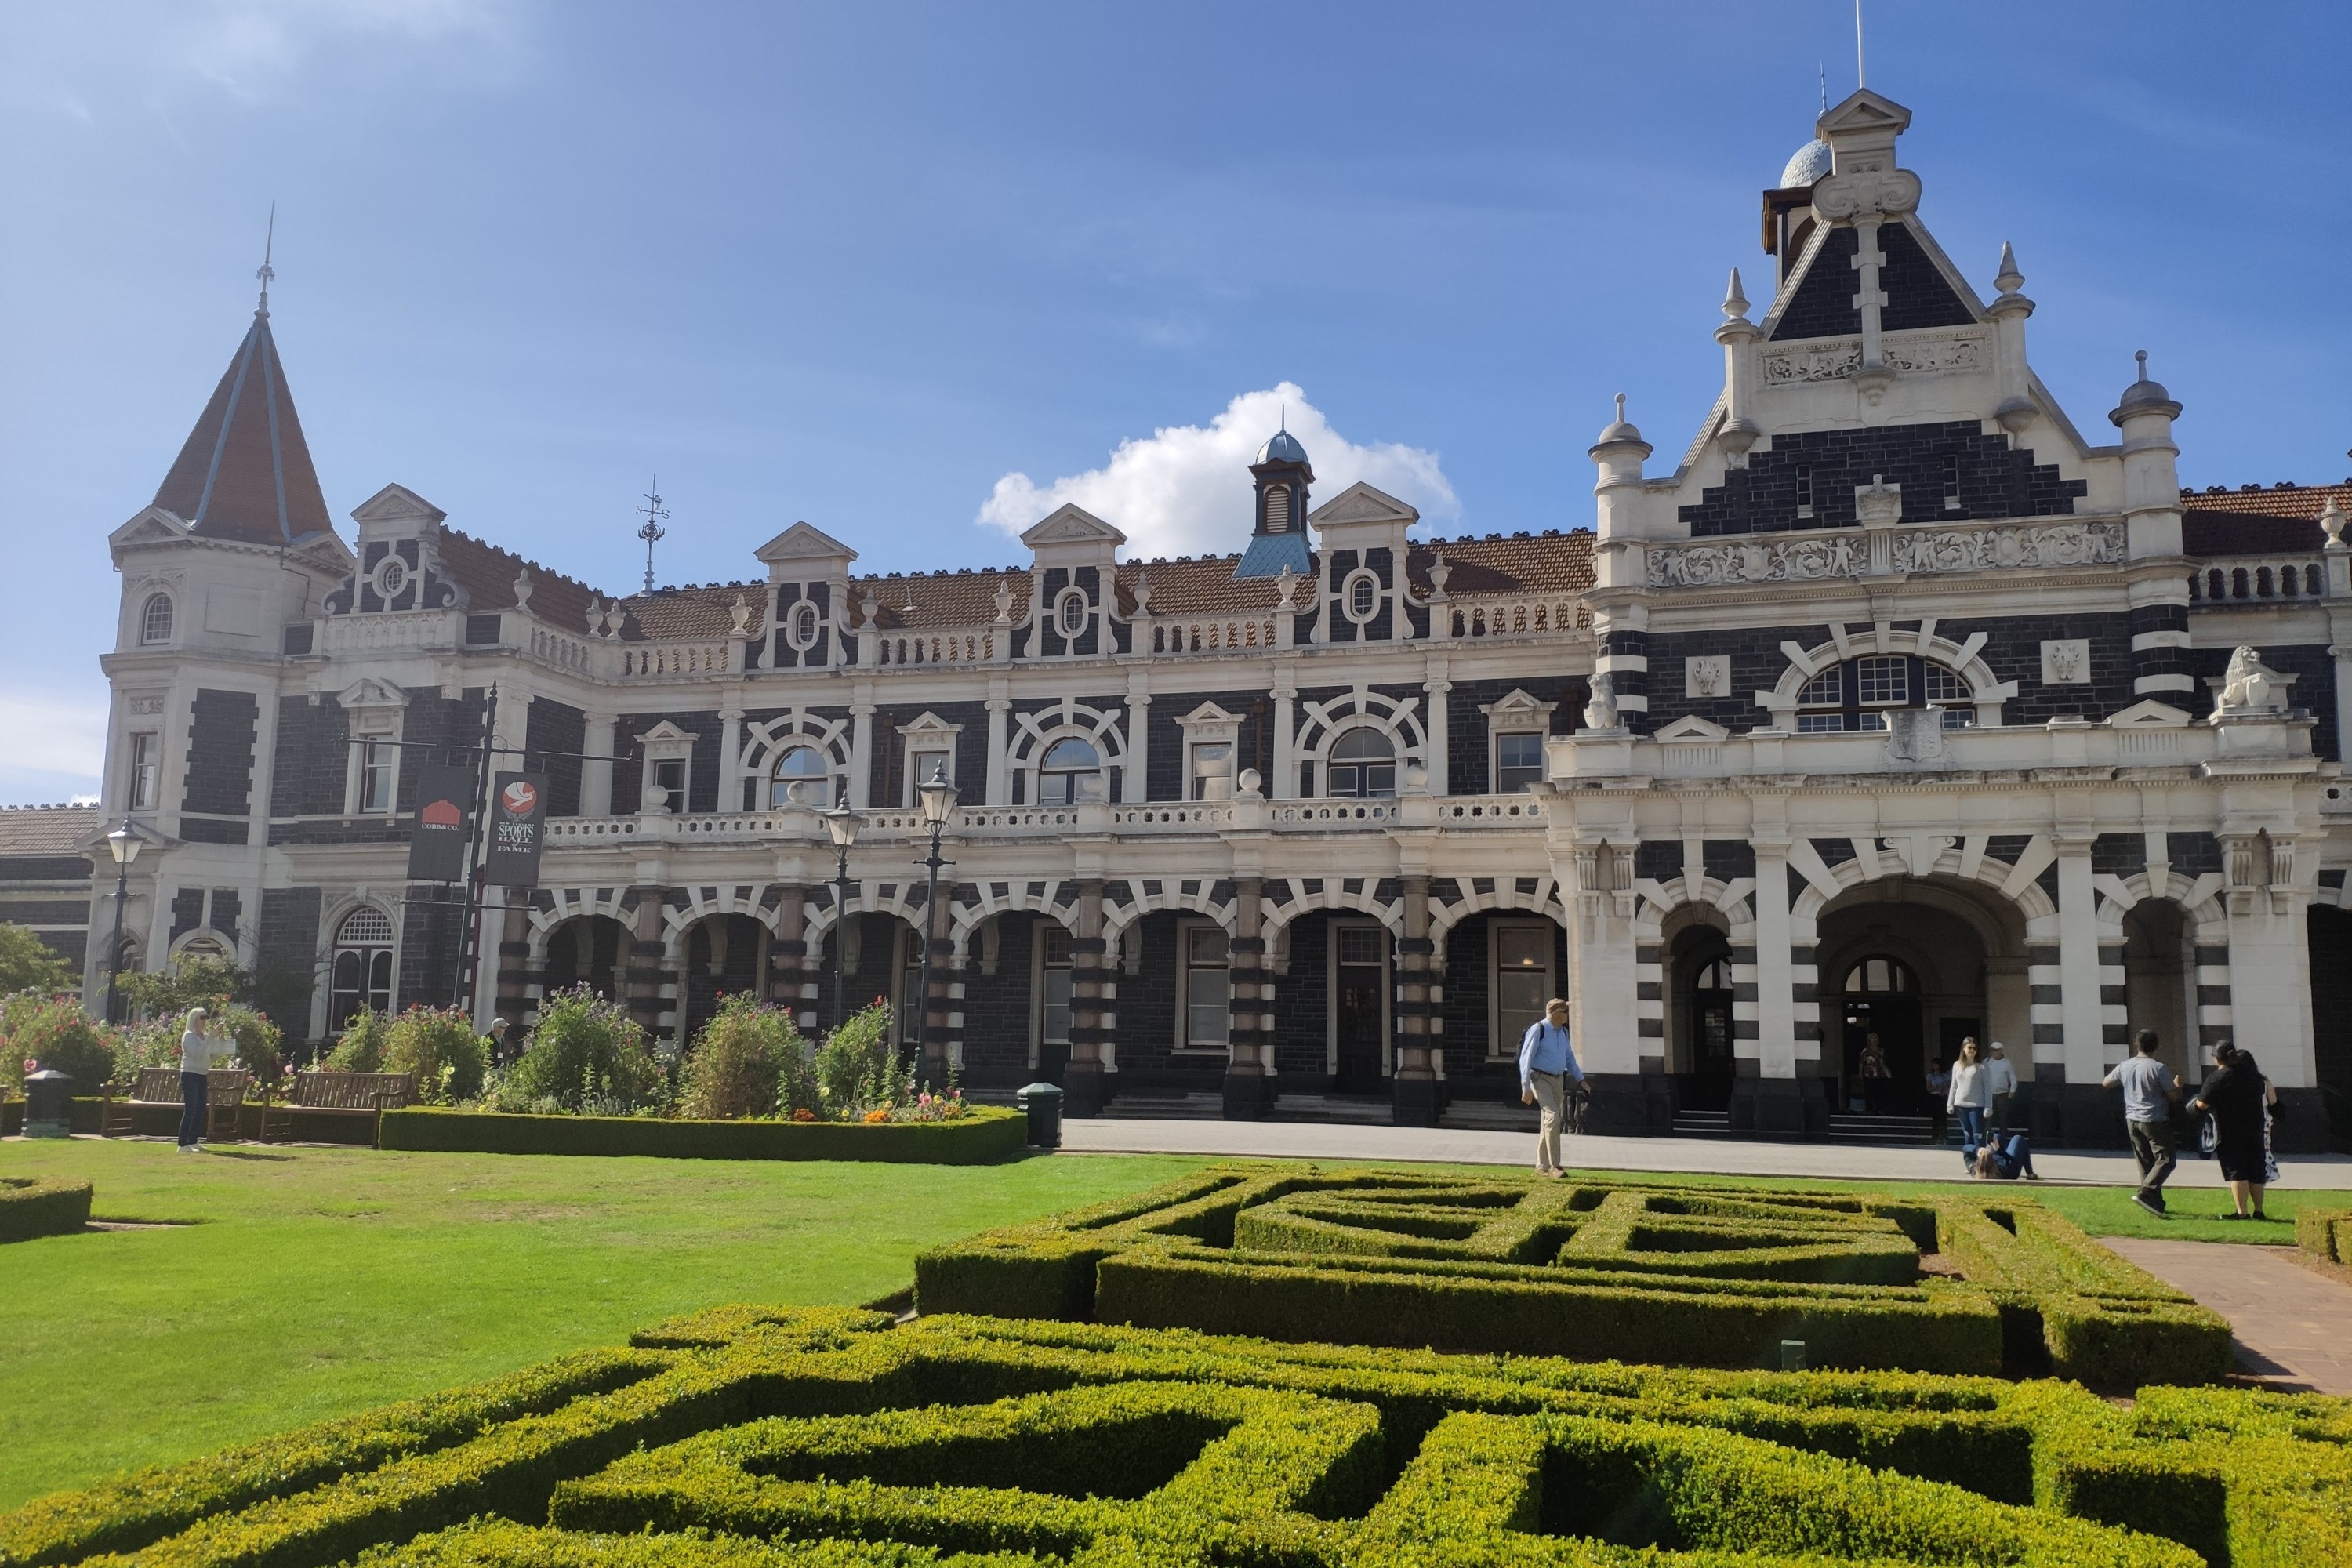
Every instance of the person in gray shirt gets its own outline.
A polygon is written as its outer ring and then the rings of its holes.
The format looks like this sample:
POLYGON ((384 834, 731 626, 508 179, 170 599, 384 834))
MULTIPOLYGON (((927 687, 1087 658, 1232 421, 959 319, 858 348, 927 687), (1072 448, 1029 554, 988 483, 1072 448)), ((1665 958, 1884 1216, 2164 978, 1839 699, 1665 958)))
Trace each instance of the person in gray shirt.
POLYGON ((2174 1129, 2169 1107, 2182 1097, 2179 1079, 2156 1058, 2159 1041, 2154 1030, 2141 1028, 2134 1037, 2135 1054, 2114 1068, 2103 1079, 2104 1086, 2123 1089, 2127 1134, 2143 1179, 2133 1201, 2157 1217, 2168 1217, 2161 1186, 2177 1167, 2174 1129))

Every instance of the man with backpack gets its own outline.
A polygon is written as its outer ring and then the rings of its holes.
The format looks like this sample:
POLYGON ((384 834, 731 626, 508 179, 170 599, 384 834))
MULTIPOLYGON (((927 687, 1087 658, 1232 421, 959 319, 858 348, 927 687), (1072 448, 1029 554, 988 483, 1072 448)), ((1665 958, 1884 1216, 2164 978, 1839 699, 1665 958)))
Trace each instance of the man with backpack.
POLYGON ((1545 1016, 1530 1026, 1524 1036, 1518 1056, 1523 1103, 1540 1105, 1537 1168, 1540 1173, 1555 1177, 1560 1174, 1560 1131, 1568 1103, 1568 1084, 1582 1085, 1584 1079, 1570 1042, 1568 1002, 1555 997, 1547 1004, 1545 1016))

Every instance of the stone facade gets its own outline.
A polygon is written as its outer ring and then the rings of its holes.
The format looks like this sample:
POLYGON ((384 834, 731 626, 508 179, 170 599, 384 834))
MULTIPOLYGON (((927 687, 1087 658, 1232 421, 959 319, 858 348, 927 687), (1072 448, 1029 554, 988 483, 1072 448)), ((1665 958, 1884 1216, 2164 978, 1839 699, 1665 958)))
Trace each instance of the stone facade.
MULTIPOLYGON (((1670 473, 1622 411, 1589 452, 1599 476, 1590 528, 1427 541, 1411 507, 1360 484, 1307 510, 1308 458, 1286 433, 1262 452, 1245 553, 1127 561, 1115 526, 1066 506, 1024 535, 1030 559, 1004 569, 867 577, 849 546, 803 522, 758 547, 761 579, 612 596, 467 536, 398 485, 357 508, 355 542, 287 516, 221 520, 178 479, 110 541, 125 586, 104 809, 150 836, 128 906, 142 963, 199 933, 316 975, 308 1037, 336 1029, 341 955, 390 951, 395 1005, 458 994, 528 1015, 551 985, 596 984, 682 1047, 721 990, 758 984, 814 1028, 876 995, 982 1089, 1058 1076, 1081 1114, 1117 1096, 1196 1095, 1245 1116, 1347 1094, 1420 1121, 1517 1096, 1517 1034, 1548 994, 1567 995, 1601 1128, 1824 1136, 1837 1117, 1917 1112, 1925 1068, 1968 1035, 2006 1042, 2044 1137, 2115 1142, 2121 1121, 2098 1080, 2142 1026, 2195 1078, 2224 1038, 2253 1049, 2287 1101, 2282 1142, 2315 1142, 2352 1058, 2312 999, 2352 958, 2352 801, 2338 780, 2352 585, 2335 489, 2186 495, 2178 486, 2171 396, 2141 373, 2092 444, 2031 372, 2021 276, 2006 250, 1988 301, 1934 242, 1894 149, 1908 111, 1864 91, 1822 117, 1833 166, 1810 192, 1767 194, 1768 215, 1810 202, 1758 320, 1735 273, 1719 327, 1724 393, 1670 473), (422 765, 470 759, 487 721, 498 765, 543 772, 556 809, 538 888, 485 890, 481 949, 466 973, 462 889, 406 883, 404 848, 422 765), (939 898, 929 895, 917 786, 936 768, 956 786, 939 898), (861 816, 844 911, 823 811, 839 802, 861 816), (1889 1088, 1864 1084, 1855 1058, 1872 1034, 1899 1071, 1889 1088)), ((237 410, 216 401, 190 443, 236 453, 237 410)))

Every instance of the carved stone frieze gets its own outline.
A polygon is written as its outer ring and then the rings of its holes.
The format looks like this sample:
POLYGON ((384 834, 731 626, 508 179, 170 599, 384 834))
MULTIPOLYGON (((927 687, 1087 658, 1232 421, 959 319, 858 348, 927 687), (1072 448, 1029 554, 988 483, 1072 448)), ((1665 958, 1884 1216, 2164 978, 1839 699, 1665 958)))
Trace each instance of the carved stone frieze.
MULTIPOLYGON (((1881 362, 1889 368, 1907 374, 1925 374, 1977 371, 1990 365, 1990 337, 1979 330, 1916 336, 1892 335, 1882 343, 1881 362)), ((1861 365, 1861 341, 1853 340, 1801 343, 1767 349, 1759 358, 1760 376, 1766 385, 1831 382, 1853 378, 1861 365)))
MULTIPOLYGON (((2119 521, 1907 530, 1892 533, 1889 559, 1878 568, 1902 573, 1941 573, 2010 568, 2039 569, 2117 563, 2125 558, 2125 531, 2119 521)), ((1654 548, 1647 552, 1648 583, 1652 587, 1690 587, 1809 581, 1861 576, 1871 573, 1871 543, 1860 531, 1843 531, 1799 537, 1755 535, 1717 542, 1654 548)))
POLYGON ((1991 526, 1969 529, 1917 530, 1896 535, 1893 541, 1892 566, 1897 572, 1949 572, 2007 568, 2048 568, 2122 562, 2125 557, 2125 531, 2119 521, 2048 524, 2035 527, 1991 526))
POLYGON ((1862 575, 1868 563, 1868 545, 1860 536, 1843 532, 1828 536, 1775 540, 1755 536, 1734 542, 1649 552, 1649 578, 1652 586, 1706 586, 1733 584, 1802 581, 1862 575))

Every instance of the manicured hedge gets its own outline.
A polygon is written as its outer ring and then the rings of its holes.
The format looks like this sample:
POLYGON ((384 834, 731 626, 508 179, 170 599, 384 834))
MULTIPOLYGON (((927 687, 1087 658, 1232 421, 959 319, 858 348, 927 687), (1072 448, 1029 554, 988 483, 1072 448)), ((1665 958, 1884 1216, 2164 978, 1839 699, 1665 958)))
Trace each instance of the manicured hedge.
POLYGON ((0 1176, 0 1244, 80 1231, 88 1225, 93 1190, 90 1182, 66 1179, 0 1176))
POLYGON ((1895 1373, 1744 1373, 1307 1345, 1075 1323, 940 1316, 899 1326, 874 1312, 727 1308, 657 1326, 614 1350, 38 1504, 0 1521, 0 1565, 110 1562, 316 1568, 353 1558, 371 1568, 978 1568, 1514 1564, 1625 1564, 1641 1546, 1801 1568, 1860 1563, 2035 1565, 2039 1568, 2273 1568, 2352 1561, 2352 1401, 2226 1390, 2148 1390, 2135 1405, 2114 1405, 2071 1384, 1895 1373))
POLYGON ((2325 1262, 2352 1265, 2352 1210, 2305 1208, 2298 1211, 2294 1224, 2297 1247, 2325 1262))
POLYGON ((977 1106, 953 1121, 877 1124, 759 1121, 724 1121, 517 1114, 415 1108, 386 1111, 382 1118, 381 1147, 387 1150, 750 1160, 814 1160, 961 1164, 988 1163, 1015 1155, 1026 1147, 1026 1117, 1001 1108, 977 1106))
POLYGON ((2232 1349, 2226 1321, 2095 1243, 2068 1221, 2029 1202, 1570 1184, 1506 1173, 1480 1178, 1242 1163, 1209 1168, 1132 1197, 936 1247, 918 1258, 918 1300, 924 1310, 1125 1322, 1255 1335, 1491 1352, 1612 1356, 1684 1365, 1775 1365, 1784 1341, 1802 1341, 1810 1365, 2022 1374, 2047 1369, 2104 1389, 2214 1379, 2227 1372, 2232 1349), (1962 1279, 1919 1278, 1922 1250, 1958 1262, 1962 1279))

